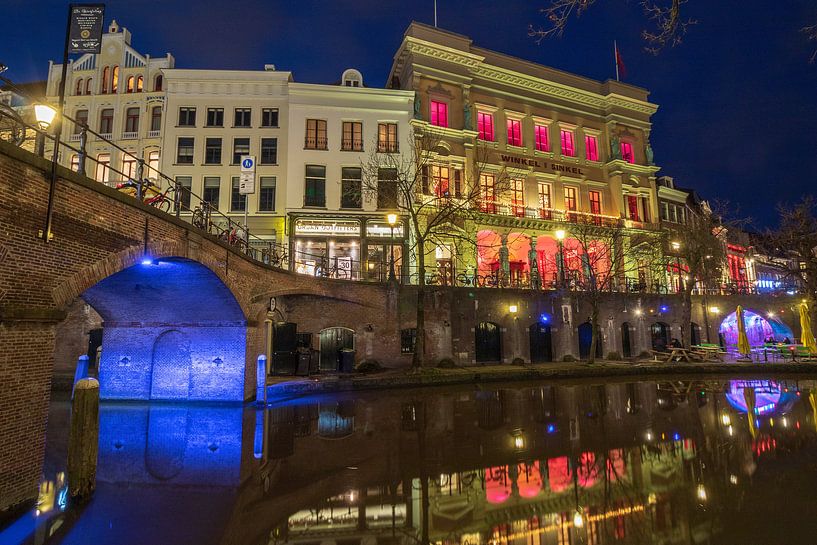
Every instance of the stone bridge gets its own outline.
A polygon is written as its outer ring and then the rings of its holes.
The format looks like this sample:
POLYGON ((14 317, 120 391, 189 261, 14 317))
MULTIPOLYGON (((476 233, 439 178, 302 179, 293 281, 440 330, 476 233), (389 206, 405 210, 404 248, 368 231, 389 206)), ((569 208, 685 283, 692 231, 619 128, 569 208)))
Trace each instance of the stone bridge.
POLYGON ((0 141, 0 385, 0 510, 29 497, 36 491, 44 448, 47 408, 56 352, 59 366, 71 366, 88 345, 60 337, 62 332, 77 333, 62 326, 78 313, 96 312, 104 325, 104 345, 99 371, 103 398, 242 401, 254 395, 256 357, 265 352, 267 311, 271 296, 278 302, 273 319, 297 322, 301 331, 318 332, 329 325, 359 330, 366 324, 378 324, 356 342, 361 353, 399 353, 395 321, 385 316, 395 310, 383 285, 317 279, 266 266, 173 216, 144 205, 115 190, 63 168, 58 169, 52 240, 45 244, 37 234, 44 226, 49 188, 50 162, 0 141), (73 355, 54 348, 64 343, 82 347, 73 355))

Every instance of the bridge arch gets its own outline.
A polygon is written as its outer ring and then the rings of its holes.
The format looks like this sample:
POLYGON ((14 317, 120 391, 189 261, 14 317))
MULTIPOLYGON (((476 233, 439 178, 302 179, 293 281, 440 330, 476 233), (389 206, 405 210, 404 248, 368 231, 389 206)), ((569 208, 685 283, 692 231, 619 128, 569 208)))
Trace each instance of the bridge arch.
POLYGON ((228 286, 209 268, 194 260, 176 257, 145 259, 110 275, 87 288, 80 295, 103 319, 102 353, 99 366, 100 395, 107 399, 242 401, 244 397, 247 339, 247 322, 244 312, 228 286))

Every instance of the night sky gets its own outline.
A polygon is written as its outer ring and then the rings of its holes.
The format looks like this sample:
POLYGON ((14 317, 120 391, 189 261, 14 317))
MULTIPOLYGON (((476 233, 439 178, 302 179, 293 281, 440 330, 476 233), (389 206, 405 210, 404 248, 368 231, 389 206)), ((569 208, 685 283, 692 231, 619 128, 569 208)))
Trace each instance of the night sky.
MULTIPOLYGON (((470 36, 478 45, 596 79, 614 78, 612 43, 616 38, 628 71, 627 82, 648 88, 660 109, 654 117, 653 146, 660 173, 673 176, 679 186, 696 188, 705 198, 729 199, 742 216, 752 216, 758 228, 774 222, 776 202, 798 200, 804 192, 817 193, 817 64, 807 63, 816 43, 809 44, 799 28, 817 22, 817 4, 811 0, 791 0, 774 7, 766 0, 692 0, 685 6, 699 23, 691 28, 683 44, 654 56, 644 51, 639 32, 648 24, 635 1, 603 0, 578 20, 574 20, 563 38, 549 39, 538 45, 527 35, 528 24, 545 23, 538 11, 545 1, 502 0, 438 0, 439 27, 470 36)), ((321 83, 337 82, 344 67, 360 68, 368 86, 384 86, 394 53, 410 20, 433 23, 433 1, 360 0, 232 1, 112 0, 107 2, 106 25, 113 18, 133 32, 135 49, 156 56, 172 51, 178 68, 262 69, 265 62, 293 72, 295 81, 321 83)), ((0 21, 0 61, 12 67, 5 75, 19 83, 45 78, 48 59, 61 60, 67 3, 54 0, 3 0, 0 21)))

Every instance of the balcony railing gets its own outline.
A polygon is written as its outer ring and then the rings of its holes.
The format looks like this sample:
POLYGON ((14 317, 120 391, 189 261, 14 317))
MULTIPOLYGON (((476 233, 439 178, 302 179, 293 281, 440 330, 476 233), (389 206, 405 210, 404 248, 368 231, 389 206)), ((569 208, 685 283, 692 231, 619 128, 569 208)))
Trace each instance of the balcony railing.
POLYGON ((399 150, 399 146, 397 142, 386 142, 378 141, 377 151, 380 153, 397 153, 399 150))
POLYGON ((341 151, 363 151, 363 141, 356 139, 352 140, 348 139, 343 139, 341 145, 341 151))
POLYGON ((81 135, 80 133, 75 133, 77 134, 71 134, 69 138, 69 141, 73 142, 77 142, 80 141, 81 135))
POLYGON ((134 131, 132 132, 123 132, 122 135, 122 139, 125 140, 129 140, 138 139, 138 132, 134 131))
POLYGON ((150 138, 158 138, 160 135, 161 131, 159 130, 150 130, 152 131, 148 131, 147 137, 150 138))
POLYGON ((328 143, 325 137, 322 138, 306 137, 304 147, 305 149, 326 150, 328 149, 328 143))

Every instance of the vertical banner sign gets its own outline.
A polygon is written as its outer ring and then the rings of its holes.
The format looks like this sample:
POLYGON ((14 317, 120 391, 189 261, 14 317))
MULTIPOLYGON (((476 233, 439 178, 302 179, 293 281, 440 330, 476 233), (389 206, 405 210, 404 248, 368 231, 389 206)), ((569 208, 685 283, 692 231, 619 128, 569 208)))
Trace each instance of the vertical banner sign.
POLYGON ((84 5, 71 5, 70 25, 69 36, 69 53, 100 53, 103 28, 104 4, 86 4, 84 5))
POLYGON ((241 156, 241 170, 239 184, 239 194, 243 195, 252 194, 255 192, 255 157, 253 156, 243 155, 245 156, 241 156))

